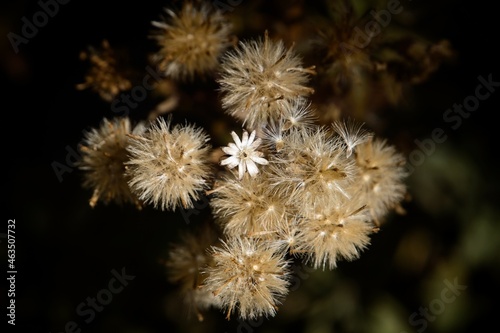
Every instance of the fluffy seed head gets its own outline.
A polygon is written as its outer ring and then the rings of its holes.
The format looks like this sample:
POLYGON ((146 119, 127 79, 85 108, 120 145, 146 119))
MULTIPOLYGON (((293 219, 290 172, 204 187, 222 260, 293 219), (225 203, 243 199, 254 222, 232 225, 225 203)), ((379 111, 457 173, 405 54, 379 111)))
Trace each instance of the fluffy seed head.
POLYGON ((356 87, 361 82, 365 82, 367 73, 371 72, 374 65, 370 56, 373 52, 377 44, 377 37, 370 38, 370 42, 360 47, 357 29, 362 23, 356 15, 353 6, 353 1, 333 1, 329 3, 329 11, 332 16, 326 25, 319 29, 318 38, 313 39, 313 43, 316 47, 315 51, 317 56, 324 59, 320 65, 321 78, 331 85, 332 92, 339 94, 347 93, 356 87))
POLYGON ((365 206, 359 206, 360 201, 355 199, 349 200, 343 196, 339 196, 332 200, 329 205, 321 207, 317 207, 316 212, 310 212, 304 219, 299 222, 299 233, 297 243, 297 252, 302 252, 306 257, 306 262, 312 262, 314 268, 324 268, 334 269, 338 260, 341 259, 352 260, 358 258, 361 250, 367 246, 369 242, 369 236, 374 230, 368 211, 365 206))
POLYGON ((213 213, 217 221, 223 228, 226 235, 234 236, 241 235, 250 237, 265 236, 271 233, 279 231, 286 227, 287 217, 290 213, 291 207, 287 207, 285 198, 275 195, 265 174, 254 178, 246 176, 239 180, 232 174, 217 182, 218 187, 213 190, 214 195, 210 201, 213 213))
POLYGON ((305 98, 297 98, 282 109, 282 116, 277 120, 271 120, 265 127, 261 128, 262 133, 262 137, 265 147, 271 151, 279 152, 284 147, 285 143, 284 137, 292 130, 300 131, 304 130, 305 131, 312 130, 316 125, 317 117, 313 110, 310 107, 311 103, 305 98))
POLYGON ((207 182, 210 174, 208 137, 203 130, 192 125, 179 125, 171 126, 170 120, 159 117, 142 135, 132 137, 128 149, 131 158, 127 163, 127 172, 130 177, 129 184, 133 192, 137 194, 141 200, 163 210, 174 210, 179 206, 186 208, 193 208, 193 201, 199 200, 199 192, 207 188, 207 182))
POLYGON ((89 203, 93 208, 99 200, 107 204, 112 201, 118 204, 131 203, 141 206, 137 198, 131 191, 127 183, 129 177, 125 175, 125 164, 128 160, 127 148, 129 141, 128 135, 131 133, 131 126, 129 118, 115 118, 111 120, 105 118, 99 127, 86 132, 80 147, 82 158, 78 163, 79 167, 84 173, 84 179, 83 186, 94 190, 89 203))
POLYGON ((283 130, 287 130, 291 128, 301 129, 312 128, 315 124, 317 118, 313 111, 310 107, 310 102, 305 98, 297 98, 283 108, 282 112, 283 130))
POLYGON ((346 154, 349 158, 353 152, 355 147, 361 144, 370 140, 373 134, 363 128, 363 124, 350 119, 343 121, 337 121, 332 124, 334 130, 343 140, 346 146, 346 154))
POLYGON ((346 158, 345 147, 339 136, 334 136, 322 126, 312 130, 293 130, 284 136, 284 144, 280 152, 272 155, 274 160, 270 160, 270 166, 272 183, 276 188, 277 192, 288 198, 290 203, 301 209, 310 209, 317 205, 326 205, 338 192, 348 198, 350 185, 355 179, 356 169, 353 159, 346 158))
POLYGON ((230 44, 230 39, 231 26, 219 10, 212 10, 208 4, 204 3, 199 6, 187 1, 179 12, 165 8, 168 18, 162 21, 152 21, 153 26, 157 28, 152 37, 156 40, 160 49, 154 54, 153 59, 158 65, 160 70, 168 77, 181 80, 192 79, 196 76, 202 76, 213 72, 218 66, 220 57, 223 52, 230 44))
POLYGON ((378 138, 373 138, 356 147, 355 153, 356 157, 356 163, 359 167, 360 171, 360 179, 359 184, 361 196, 363 196, 366 201, 373 219, 377 222, 387 214, 393 208, 402 201, 406 192, 406 186, 404 182, 406 178, 406 173, 404 169, 405 158, 397 152, 394 146, 388 144, 387 140, 383 140, 378 138))
POLYGON ((291 49, 286 49, 282 41, 271 41, 266 32, 263 39, 240 42, 239 47, 232 51, 227 52, 223 58, 221 66, 221 77, 218 81, 221 87, 223 106, 228 113, 240 120, 250 128, 262 127, 270 120, 277 120, 282 116, 283 108, 288 107, 297 97, 310 95, 314 90, 305 86, 309 78, 308 76, 315 73, 312 68, 303 68, 301 60, 291 49))
POLYGON ((213 248, 214 265, 208 268, 208 275, 205 281, 205 288, 213 293, 220 302, 227 315, 228 320, 232 313, 236 312, 242 320, 255 319, 261 316, 274 316, 277 310, 277 306, 288 292, 288 277, 289 273, 288 268, 289 263, 272 246, 254 239, 234 237, 222 242, 222 246, 213 248))
POLYGON ((218 303, 213 294, 202 288, 200 288, 203 283, 205 276, 203 273, 207 266, 212 264, 212 256, 208 253, 208 249, 217 243, 217 238, 213 229, 206 225, 194 232, 186 232, 182 234, 178 242, 170 245, 168 256, 165 262, 167 277, 170 282, 179 286, 180 292, 188 306, 188 309, 195 312, 199 320, 202 321, 203 317, 202 311, 206 310, 212 306, 217 307, 218 303))

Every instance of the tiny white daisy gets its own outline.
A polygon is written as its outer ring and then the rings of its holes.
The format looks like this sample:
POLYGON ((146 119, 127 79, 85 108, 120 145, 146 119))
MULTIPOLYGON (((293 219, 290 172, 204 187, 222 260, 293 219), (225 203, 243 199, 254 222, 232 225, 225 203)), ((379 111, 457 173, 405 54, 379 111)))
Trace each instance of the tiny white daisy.
POLYGON ((259 171, 256 164, 267 165, 268 161, 262 157, 263 153, 256 150, 262 142, 260 138, 255 139, 255 129, 249 136, 247 131, 243 131, 242 138, 241 140, 235 132, 231 132, 231 136, 233 137, 234 143, 229 143, 227 147, 222 148, 223 152, 231 156, 221 161, 221 165, 226 165, 230 169, 238 166, 239 179, 242 179, 244 174, 247 170, 251 177, 255 177, 259 171))

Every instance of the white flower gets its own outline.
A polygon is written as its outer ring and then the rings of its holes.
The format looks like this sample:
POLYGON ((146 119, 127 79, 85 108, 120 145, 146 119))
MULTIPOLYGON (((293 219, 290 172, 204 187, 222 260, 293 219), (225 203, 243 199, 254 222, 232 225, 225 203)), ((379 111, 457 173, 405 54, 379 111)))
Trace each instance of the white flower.
POLYGON ((251 177, 255 177, 258 172, 258 169, 256 163, 263 165, 267 165, 268 161, 262 157, 263 153, 256 150, 261 143, 261 138, 255 139, 255 129, 248 137, 248 132, 244 131, 243 132, 241 141, 234 131, 230 133, 235 143, 229 143, 227 147, 223 147, 222 150, 227 154, 231 156, 221 161, 221 165, 226 165, 230 169, 238 166, 239 179, 242 179, 245 172, 247 170, 251 177))

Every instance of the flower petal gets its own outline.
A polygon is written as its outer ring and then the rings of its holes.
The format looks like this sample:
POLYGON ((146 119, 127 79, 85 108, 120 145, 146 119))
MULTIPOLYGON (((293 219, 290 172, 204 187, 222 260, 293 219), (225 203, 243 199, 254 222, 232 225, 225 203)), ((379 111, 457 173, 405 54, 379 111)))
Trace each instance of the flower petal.
POLYGON ((249 173, 251 177, 255 177, 259 171, 257 165, 250 159, 249 158, 246 162, 247 170, 248 168, 248 173, 249 173))
POLYGON ((228 145, 230 146, 224 147, 222 148, 223 152, 229 155, 238 155, 239 151, 240 151, 236 146, 236 145, 232 143, 228 145))
POLYGON ((237 147, 241 149, 242 145, 242 144, 237 134, 233 131, 232 130, 231 135, 237 147))
POLYGON ((250 139, 249 137, 248 142, 247 146, 248 144, 249 146, 253 144, 252 143, 254 140, 256 135, 256 131, 254 130, 253 130, 250 135, 250 139))
POLYGON ((259 147, 262 141, 262 139, 261 138, 257 138, 250 146, 250 148, 254 150, 258 148, 258 145, 259 147))
POLYGON ((250 157, 251 160, 256 163, 263 165, 268 165, 269 163, 266 159, 255 155, 254 155, 250 157))
POLYGON ((243 149, 248 146, 248 133, 247 131, 243 131, 241 143, 241 148, 243 149))
POLYGON ((242 179, 246 170, 246 166, 244 161, 240 161, 238 170, 239 174, 239 179, 242 179))
POLYGON ((227 165, 228 168, 231 169, 237 166, 240 162, 240 161, 237 157, 233 156, 231 156, 225 159, 220 162, 221 165, 227 165))

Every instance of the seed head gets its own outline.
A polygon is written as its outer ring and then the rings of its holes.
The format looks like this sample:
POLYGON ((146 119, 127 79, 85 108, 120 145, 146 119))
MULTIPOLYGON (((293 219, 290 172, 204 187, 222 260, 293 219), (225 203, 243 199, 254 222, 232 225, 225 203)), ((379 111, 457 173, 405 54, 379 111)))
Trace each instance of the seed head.
POLYGON ((360 180, 358 183, 360 190, 360 194, 367 202, 372 217, 376 223, 386 215, 393 208, 402 201, 406 192, 406 186, 404 182, 406 178, 406 173, 404 169, 405 158, 397 152, 394 146, 388 144, 387 140, 383 140, 378 138, 373 138, 356 147, 355 153, 356 157, 356 163, 359 167, 360 173, 360 180))
POLYGON ((127 173, 130 177, 129 184, 133 192, 137 194, 141 200, 163 210, 174 210, 181 205, 185 208, 193 208, 193 202, 199 199, 199 192, 208 187, 207 181, 210 175, 209 153, 210 147, 207 143, 209 139, 202 129, 191 125, 179 125, 171 126, 170 117, 166 122, 163 117, 159 117, 141 136, 135 136, 131 138, 128 148, 130 159, 127 163, 127 173))
POLYGON ((309 78, 308 76, 315 73, 313 68, 303 68, 301 59, 291 49, 286 49, 282 41, 275 42, 269 39, 267 30, 263 39, 240 42, 239 47, 226 53, 222 61, 221 68, 220 89, 223 95, 222 103, 227 113, 242 121, 247 126, 254 129, 266 125, 269 120, 277 120, 282 117, 283 109, 289 107, 297 97, 310 95, 314 90, 305 86, 309 78))
POLYGON ((215 231, 207 225, 203 225, 202 227, 196 230, 196 232, 191 231, 182 233, 179 241, 171 244, 165 266, 169 282, 178 285, 181 293, 190 311, 194 311, 200 321, 204 320, 202 312, 213 306, 217 308, 218 304, 214 295, 201 287, 205 278, 203 272, 207 266, 212 264, 213 259, 207 250, 212 246, 217 244, 217 239, 215 231))
POLYGON ((129 143, 129 138, 128 136, 131 132, 131 124, 129 118, 115 118, 111 120, 104 118, 99 128, 95 128, 86 133, 79 148, 82 154, 82 158, 78 164, 79 168, 84 172, 84 179, 83 186, 94 190, 89 203, 93 208, 99 200, 107 204, 112 201, 118 204, 128 203, 132 203, 140 207, 139 199, 131 192, 127 183, 129 177, 125 175, 125 164, 128 160, 127 147, 129 143))
POLYGON ((369 236, 374 230, 373 226, 371 222, 368 210, 365 206, 359 206, 363 203, 357 198, 348 199, 343 196, 338 196, 337 198, 333 198, 327 206, 320 207, 316 207, 316 211, 309 211, 307 215, 299 223, 299 233, 297 243, 297 252, 303 252, 306 256, 306 261, 313 263, 314 268, 331 269, 335 268, 336 264, 339 259, 353 260, 359 257, 360 251, 368 245, 369 241, 369 236))
POLYGON ((276 188, 277 193, 288 198, 289 202, 300 209, 310 209, 317 205, 324 206, 338 194, 350 197, 349 190, 352 182, 356 179, 356 167, 353 159, 347 158, 343 141, 339 136, 333 136, 324 126, 311 130, 292 130, 284 136, 284 143, 279 153, 273 154, 270 161, 271 182, 276 188))
POLYGON ((91 89, 99 94, 100 97, 105 101, 110 102, 117 97, 120 92, 130 89, 132 86, 131 82, 123 75, 121 68, 115 53, 107 40, 103 40, 102 44, 100 48, 89 47, 88 51, 81 52, 80 58, 83 60, 88 60, 90 64, 90 68, 85 76, 85 82, 81 83, 76 86, 77 90, 91 89))
POLYGON ((291 207, 287 207, 285 198, 275 195, 265 174, 254 178, 246 176, 239 180, 232 173, 216 183, 219 186, 213 190, 214 195, 210 201, 213 213, 217 221, 223 228, 226 235, 234 236, 241 235, 252 237, 268 235, 286 228, 287 218, 291 211, 291 207))
POLYGON ((346 146, 346 156, 350 157, 354 150, 356 146, 361 144, 370 140, 373 134, 363 128, 363 124, 355 121, 351 119, 348 119, 344 121, 337 121, 332 124, 333 129, 337 134, 341 136, 346 146))
POLYGON ((214 259, 214 266, 209 267, 207 271, 208 275, 205 281, 205 288, 213 293, 220 302, 222 307, 227 313, 227 319, 235 311, 242 320, 255 319, 261 316, 274 316, 277 310, 277 306, 288 292, 288 279, 289 273, 288 268, 289 264, 277 250, 268 244, 254 239, 235 237, 222 242, 222 247, 213 247, 212 252, 214 259))
POLYGON ((158 64, 159 68, 167 77, 177 80, 191 80, 196 76, 204 76, 214 71, 219 66, 219 58, 223 52, 230 44, 231 40, 230 36, 231 26, 219 10, 212 10, 208 4, 204 3, 198 6, 187 0, 179 12, 169 9, 164 9, 169 17, 161 21, 152 21, 153 26, 157 28, 153 35, 160 48, 153 56, 154 61, 158 64))

